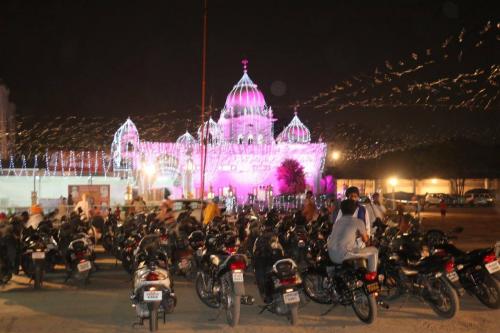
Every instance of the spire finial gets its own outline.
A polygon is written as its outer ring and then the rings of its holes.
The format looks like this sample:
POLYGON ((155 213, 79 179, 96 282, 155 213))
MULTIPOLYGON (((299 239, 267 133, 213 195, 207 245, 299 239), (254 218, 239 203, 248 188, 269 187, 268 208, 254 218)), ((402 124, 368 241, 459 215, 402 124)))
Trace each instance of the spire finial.
POLYGON ((243 59, 241 63, 243 64, 243 68, 245 74, 247 71, 248 60, 247 59, 243 59))
POLYGON ((294 108, 294 114, 296 117, 298 113, 298 109, 300 105, 300 104, 299 102, 295 102, 297 103, 295 104, 293 110, 294 108))

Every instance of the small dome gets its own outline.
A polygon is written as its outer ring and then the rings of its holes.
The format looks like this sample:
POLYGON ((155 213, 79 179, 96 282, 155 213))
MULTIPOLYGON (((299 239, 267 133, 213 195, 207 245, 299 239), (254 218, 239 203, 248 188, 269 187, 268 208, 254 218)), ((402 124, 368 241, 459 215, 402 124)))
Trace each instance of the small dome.
POLYGON ((297 115, 296 111, 294 117, 289 125, 285 127, 283 131, 279 134, 276 140, 279 144, 284 142, 289 143, 311 143, 311 137, 309 129, 301 122, 297 115))
MULTIPOLYGON (((209 121, 204 123, 204 138, 207 134, 207 130, 206 126, 208 126, 208 142, 211 144, 218 144, 222 143, 223 139, 223 133, 221 127, 210 117, 209 121)), ((200 140, 201 136, 201 127, 200 125, 197 132, 198 136, 198 140, 200 140)))
POLYGON ((225 105, 222 111, 223 116, 227 118, 233 117, 237 117, 241 115, 257 115, 268 116, 269 112, 263 94, 249 77, 247 71, 248 60, 242 60, 244 67, 243 75, 236 85, 234 85, 231 91, 227 96, 225 105))
POLYGON ((134 123, 133 123, 129 117, 124 124, 116 131, 114 137, 111 147, 111 152, 115 167, 119 167, 127 159, 131 159, 134 155, 134 150, 138 149, 139 143, 139 134, 137 129, 134 123))
POLYGON ((187 145, 191 145, 196 143, 196 139, 186 130, 186 132, 177 139, 176 142, 178 144, 187 145))

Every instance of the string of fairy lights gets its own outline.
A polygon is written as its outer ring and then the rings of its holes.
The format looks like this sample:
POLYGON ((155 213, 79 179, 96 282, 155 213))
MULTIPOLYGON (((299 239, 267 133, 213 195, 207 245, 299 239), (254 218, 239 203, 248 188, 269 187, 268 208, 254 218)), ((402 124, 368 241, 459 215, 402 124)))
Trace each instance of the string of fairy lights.
POLYGON ((42 162, 40 166, 39 159, 39 154, 35 154, 32 161, 32 166, 28 166, 26 155, 22 154, 20 160, 21 166, 16 168, 15 158, 14 154, 9 156, 8 168, 4 168, 1 154, 0 157, 0 175, 5 176, 22 176, 31 177, 40 175, 39 170, 43 169, 43 177, 57 176, 70 177, 79 177, 102 176, 107 177, 112 173, 114 177, 119 176, 121 171, 113 171, 112 162, 107 153, 104 150, 92 152, 88 151, 78 152, 72 151, 58 151, 51 154, 47 151, 41 158, 42 162))
MULTIPOLYGON (((448 110, 487 111, 498 110, 500 106, 500 64, 491 54, 500 41, 500 22, 487 21, 477 29, 462 29, 439 44, 408 52, 408 57, 399 59, 386 59, 370 73, 359 73, 348 79, 333 83, 330 88, 299 102, 301 113, 307 114, 306 119, 312 134, 321 135, 326 142, 345 142, 345 159, 374 158, 386 153, 411 148, 418 144, 436 143, 443 142, 457 136, 469 138, 479 141, 492 140, 498 136, 499 125, 491 122, 487 128, 472 126, 461 128, 406 127, 403 131, 396 133, 394 128, 382 127, 372 131, 360 122, 336 122, 326 117, 342 110, 366 110, 400 108, 411 108, 431 110, 448 110), (307 116, 314 112, 316 119, 307 116)), ((114 133, 120 118, 86 117, 60 117, 44 120, 19 116, 14 151, 26 153, 25 158, 31 165, 36 157, 43 166, 45 149, 62 150, 70 148, 74 151, 107 150, 106 143, 114 133)), ((134 120, 139 126, 142 137, 152 141, 174 141, 178 134, 188 129, 195 130, 195 121, 189 117, 196 112, 196 107, 184 110, 163 110, 156 114, 134 116, 134 120)), ((69 160, 69 168, 65 159, 63 170, 80 174, 84 168, 69 160)), ((3 167, 7 169, 10 163, 9 156, 3 156, 3 167)), ((290 106, 274 105, 277 110, 285 107, 288 111, 290 106)), ((90 169, 87 162, 91 159, 86 155, 86 170, 90 169)))

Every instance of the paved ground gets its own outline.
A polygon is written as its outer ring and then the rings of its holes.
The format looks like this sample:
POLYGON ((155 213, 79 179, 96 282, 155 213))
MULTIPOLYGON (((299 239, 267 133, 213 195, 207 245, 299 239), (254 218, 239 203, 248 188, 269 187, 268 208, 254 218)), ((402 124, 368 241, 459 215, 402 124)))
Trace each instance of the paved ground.
MULTIPOLYGON (((500 310, 493 311, 486 308, 469 295, 461 299, 461 312, 452 321, 439 319, 427 306, 414 299, 402 300, 392 303, 390 311, 379 309, 379 316, 373 325, 368 326, 359 322, 350 308, 336 308, 328 315, 321 317, 326 307, 311 303, 299 311, 300 323, 298 327, 290 327, 285 319, 268 313, 259 315, 257 306, 242 306, 241 326, 233 330, 226 326, 223 317, 215 319, 217 312, 204 306, 198 299, 191 283, 179 278, 176 282, 176 291, 179 301, 174 313, 169 316, 165 325, 160 324, 160 332, 310 332, 412 332, 500 332, 500 310)), ((91 285, 84 289, 71 285, 64 285, 61 273, 49 274, 43 290, 35 292, 25 277, 16 277, 7 287, 0 291, 0 333, 27 332, 48 332, 52 333, 65 332, 110 332, 146 332, 147 328, 132 329, 131 325, 135 319, 135 312, 128 299, 130 282, 126 274, 109 259, 102 258, 98 260, 102 269, 93 276, 91 285)), ((494 209, 457 209, 451 211, 443 229, 450 229, 458 224, 466 229, 457 242, 466 247, 487 246, 500 238, 500 217, 494 209)), ((425 213, 424 227, 430 228, 440 224, 437 212, 430 211, 425 213)), ((257 295, 253 282, 249 276, 246 285, 250 294, 257 295)))

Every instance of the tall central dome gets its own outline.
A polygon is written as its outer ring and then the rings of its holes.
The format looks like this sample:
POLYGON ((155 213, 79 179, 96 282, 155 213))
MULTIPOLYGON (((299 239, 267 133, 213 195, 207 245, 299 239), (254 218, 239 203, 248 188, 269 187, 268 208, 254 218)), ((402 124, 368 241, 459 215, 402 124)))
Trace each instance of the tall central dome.
POLYGON ((250 79, 247 69, 248 61, 243 59, 243 75, 239 81, 235 84, 228 95, 218 123, 223 128, 224 136, 224 141, 233 143, 246 144, 268 144, 273 142, 273 118, 272 109, 266 105, 263 93, 259 90, 256 84, 250 79))

